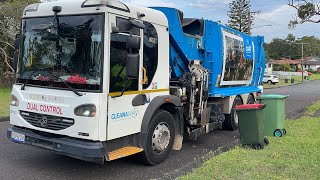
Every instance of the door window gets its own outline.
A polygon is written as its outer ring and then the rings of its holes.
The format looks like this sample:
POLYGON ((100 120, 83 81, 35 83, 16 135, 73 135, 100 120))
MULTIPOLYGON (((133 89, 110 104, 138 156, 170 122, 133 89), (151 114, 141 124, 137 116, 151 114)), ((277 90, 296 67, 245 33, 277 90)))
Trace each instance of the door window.
POLYGON ((148 83, 143 85, 143 88, 146 89, 149 87, 152 81, 154 76, 157 69, 158 63, 158 35, 156 29, 151 23, 145 22, 144 23, 145 27, 144 32, 144 52, 143 61, 144 67, 146 70, 148 79, 148 83))
MULTIPOLYGON (((119 34, 111 33, 110 58, 110 93, 115 92, 121 92, 125 86, 127 82, 126 67, 126 60, 128 51, 126 47, 126 39, 128 36, 123 34, 119 34)), ((128 85, 126 89, 126 91, 137 91, 138 89, 138 80, 129 80, 128 85)), ((138 53, 138 50, 133 51, 137 51, 133 53, 138 53)))

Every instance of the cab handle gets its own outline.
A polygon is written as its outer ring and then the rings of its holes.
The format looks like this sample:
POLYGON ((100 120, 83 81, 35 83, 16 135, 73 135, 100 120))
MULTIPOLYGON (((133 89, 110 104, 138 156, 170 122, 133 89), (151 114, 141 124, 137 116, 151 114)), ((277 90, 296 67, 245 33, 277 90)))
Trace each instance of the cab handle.
POLYGON ((142 67, 143 74, 143 78, 141 84, 146 85, 144 84, 148 84, 148 80, 146 68, 142 67))

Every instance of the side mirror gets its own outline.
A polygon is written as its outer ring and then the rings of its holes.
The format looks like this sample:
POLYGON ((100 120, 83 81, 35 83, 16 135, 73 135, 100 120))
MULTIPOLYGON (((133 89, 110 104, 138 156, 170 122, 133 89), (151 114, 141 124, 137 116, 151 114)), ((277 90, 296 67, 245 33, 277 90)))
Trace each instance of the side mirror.
POLYGON ((140 50, 141 37, 140 39, 140 37, 132 36, 128 36, 126 40, 126 48, 129 49, 135 49, 140 50))
POLYGON ((13 65, 12 65, 14 70, 16 71, 17 69, 19 57, 19 52, 17 49, 14 53, 13 60, 13 65))
POLYGON ((16 72, 17 69, 19 57, 19 53, 20 41, 20 34, 17 34, 16 37, 14 46, 15 48, 13 59, 13 68, 16 72))
POLYGON ((145 29, 145 25, 142 23, 138 21, 136 21, 132 19, 128 21, 132 24, 130 25, 132 25, 140 29, 145 29))
POLYGON ((14 46, 16 50, 18 50, 20 45, 20 34, 17 34, 15 38, 15 46, 14 46))
POLYGON ((128 79, 138 79, 139 77, 139 69, 140 55, 137 53, 128 53, 127 55, 126 68, 126 72, 128 79))
POLYGON ((119 32, 120 34, 120 31, 118 27, 116 26, 112 26, 112 33, 118 34, 119 32))

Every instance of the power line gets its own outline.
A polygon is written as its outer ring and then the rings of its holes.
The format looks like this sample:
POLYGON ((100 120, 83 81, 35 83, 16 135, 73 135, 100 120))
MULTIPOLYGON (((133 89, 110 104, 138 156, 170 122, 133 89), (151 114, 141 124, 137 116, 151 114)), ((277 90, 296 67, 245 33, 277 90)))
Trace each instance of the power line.
MULTIPOLYGON (((285 26, 287 30, 288 29, 289 30, 287 25, 280 24, 273 22, 272 21, 260 18, 257 17, 256 19, 258 19, 262 21, 270 23, 277 26, 283 26, 281 27, 285 26)), ((294 30, 300 31, 303 32, 301 31, 305 32, 309 32, 317 34, 320 34, 320 32, 312 31, 300 28, 295 28, 294 30)))

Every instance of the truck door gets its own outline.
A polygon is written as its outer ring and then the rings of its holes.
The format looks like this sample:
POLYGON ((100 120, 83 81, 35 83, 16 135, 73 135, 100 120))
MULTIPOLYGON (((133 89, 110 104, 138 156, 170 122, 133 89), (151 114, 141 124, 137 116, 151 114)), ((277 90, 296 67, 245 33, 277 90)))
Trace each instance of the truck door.
POLYGON ((128 18, 113 14, 109 14, 109 24, 111 24, 109 31, 109 52, 110 56, 109 63, 109 82, 108 105, 108 116, 107 139, 110 140, 119 138, 140 132, 142 119, 147 106, 143 103, 133 103, 133 99, 139 99, 140 93, 142 89, 142 74, 140 71, 139 79, 129 81, 127 87, 124 91, 123 96, 119 97, 127 82, 126 71, 126 61, 128 50, 126 47, 126 38, 131 35, 141 37, 141 49, 133 49, 134 53, 140 53, 140 61, 139 68, 142 69, 143 65, 143 30, 140 29, 131 25, 128 18), (116 26, 119 30, 119 33, 112 33, 112 26, 116 26))

